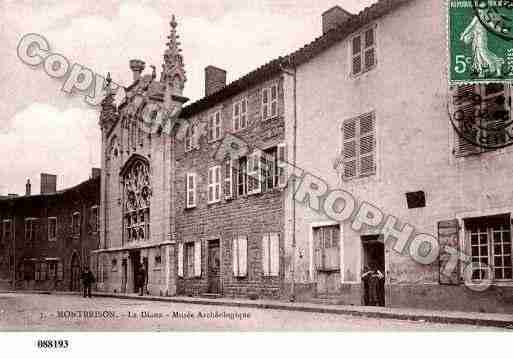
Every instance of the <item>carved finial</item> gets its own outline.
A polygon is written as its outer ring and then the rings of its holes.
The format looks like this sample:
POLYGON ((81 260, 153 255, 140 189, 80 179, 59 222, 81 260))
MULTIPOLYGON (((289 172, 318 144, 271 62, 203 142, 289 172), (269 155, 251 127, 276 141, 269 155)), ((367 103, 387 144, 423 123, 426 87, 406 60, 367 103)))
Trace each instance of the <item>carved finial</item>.
POLYGON ((182 95, 183 90, 186 79, 183 58, 181 54, 180 44, 176 30, 178 24, 174 15, 173 14, 170 24, 171 28, 170 35, 167 37, 169 41, 166 43, 167 47, 164 54, 164 62, 162 66, 163 68, 160 81, 172 87, 172 93, 178 95, 182 95))

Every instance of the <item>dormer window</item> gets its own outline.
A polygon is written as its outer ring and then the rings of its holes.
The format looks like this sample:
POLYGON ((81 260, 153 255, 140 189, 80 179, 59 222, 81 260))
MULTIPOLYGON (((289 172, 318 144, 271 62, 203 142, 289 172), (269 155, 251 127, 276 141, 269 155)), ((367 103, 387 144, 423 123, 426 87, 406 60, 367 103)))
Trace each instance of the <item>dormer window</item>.
POLYGON ((352 68, 350 73, 354 76, 357 76, 365 72, 369 71, 376 66, 377 62, 376 55, 376 34, 375 27, 372 27, 354 36, 351 41, 352 68))

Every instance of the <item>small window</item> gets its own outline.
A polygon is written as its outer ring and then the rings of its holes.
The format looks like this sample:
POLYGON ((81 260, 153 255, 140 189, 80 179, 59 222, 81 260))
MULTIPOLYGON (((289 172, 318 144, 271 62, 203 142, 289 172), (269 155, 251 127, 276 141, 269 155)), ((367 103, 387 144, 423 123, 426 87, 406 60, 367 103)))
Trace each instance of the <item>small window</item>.
POLYGON ((154 259, 154 266, 156 267, 160 267, 162 263, 162 259, 161 255, 156 255, 154 259))
POLYGON ((473 268, 472 279, 479 281, 489 279, 499 281, 509 281, 513 280, 513 267, 512 263, 513 259, 510 218, 510 215, 502 215, 465 220, 465 227, 467 244, 471 254, 472 262, 478 264, 473 268))
POLYGON ((217 166, 209 168, 208 173, 208 203, 215 203, 220 201, 221 193, 221 166, 217 166))
POLYGON ((238 161, 237 183, 237 190, 238 196, 243 196, 247 194, 247 158, 245 157, 241 157, 238 161))
POLYGON ((368 29, 361 33, 354 36, 351 42, 352 66, 351 73, 355 76, 361 74, 370 70, 376 66, 376 50, 375 27, 368 29))
POLYGON ((278 186, 278 171, 277 150, 277 146, 272 148, 264 151, 262 158, 262 191, 264 192, 272 190, 278 186))
POLYGON ((195 125, 191 124, 187 127, 185 135, 185 153, 194 149, 196 145, 196 131, 197 129, 195 125))
POLYGON ((262 89, 262 116, 263 120, 266 120, 274 118, 278 116, 278 85, 275 84, 267 88, 262 89))
POLYGON ((49 261, 47 266, 48 268, 48 278, 49 280, 53 280, 57 278, 57 268, 58 262, 56 261, 49 261))
POLYGON ((201 256, 198 260, 198 253, 195 252, 199 250, 197 243, 201 242, 190 242, 185 244, 184 249, 185 253, 185 273, 186 277, 191 278, 198 276, 197 267, 201 265, 201 256))
POLYGON ((39 229, 39 220, 35 218, 28 218, 26 219, 25 220, 25 240, 29 242, 31 241, 35 241, 37 238, 38 233, 39 229))
POLYGON ((80 212, 74 212, 72 216, 72 234, 76 236, 80 235, 80 212))
POLYGON ((234 132, 236 132, 246 128, 248 120, 247 115, 247 99, 245 98, 233 104, 233 128, 234 132))
POLYGON ((48 220, 48 240, 51 241, 55 241, 57 238, 57 218, 55 217, 49 217, 48 220))
POLYGON ((222 134, 221 113, 222 112, 218 111, 209 116, 208 127, 208 138, 210 142, 219 140, 221 138, 222 134))
POLYGON ((11 221, 9 220, 4 220, 2 224, 3 240, 8 241, 10 241, 12 238, 12 230, 11 221))
POLYGON ((116 258, 113 258, 111 261, 111 267, 113 272, 116 272, 117 270, 118 263, 116 258))
POLYGON ((97 206, 93 206, 90 210, 90 220, 89 222, 90 232, 96 233, 99 232, 99 207, 97 206))

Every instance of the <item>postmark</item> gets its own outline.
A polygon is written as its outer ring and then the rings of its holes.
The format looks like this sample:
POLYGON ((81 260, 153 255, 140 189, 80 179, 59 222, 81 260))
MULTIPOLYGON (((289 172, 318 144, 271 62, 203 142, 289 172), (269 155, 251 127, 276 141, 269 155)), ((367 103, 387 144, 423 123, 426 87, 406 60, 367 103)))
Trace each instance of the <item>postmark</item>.
POLYGON ((451 84, 472 83, 513 82, 513 0, 449 0, 448 5, 449 67, 449 79, 451 84))

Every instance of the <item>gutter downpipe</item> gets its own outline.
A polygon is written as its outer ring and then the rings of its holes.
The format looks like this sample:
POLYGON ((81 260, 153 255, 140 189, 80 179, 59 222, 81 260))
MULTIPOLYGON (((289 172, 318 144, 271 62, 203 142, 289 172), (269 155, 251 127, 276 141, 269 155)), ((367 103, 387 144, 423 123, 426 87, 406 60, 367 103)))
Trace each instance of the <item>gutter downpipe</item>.
POLYGON ((283 72, 293 76, 293 157, 292 162, 293 162, 292 185, 292 246, 291 287, 290 302, 296 302, 295 277, 296 242, 296 172, 297 144, 297 72, 297 68, 293 63, 293 61, 289 58, 285 64, 292 68, 292 71, 283 67, 283 62, 280 66, 283 72))

